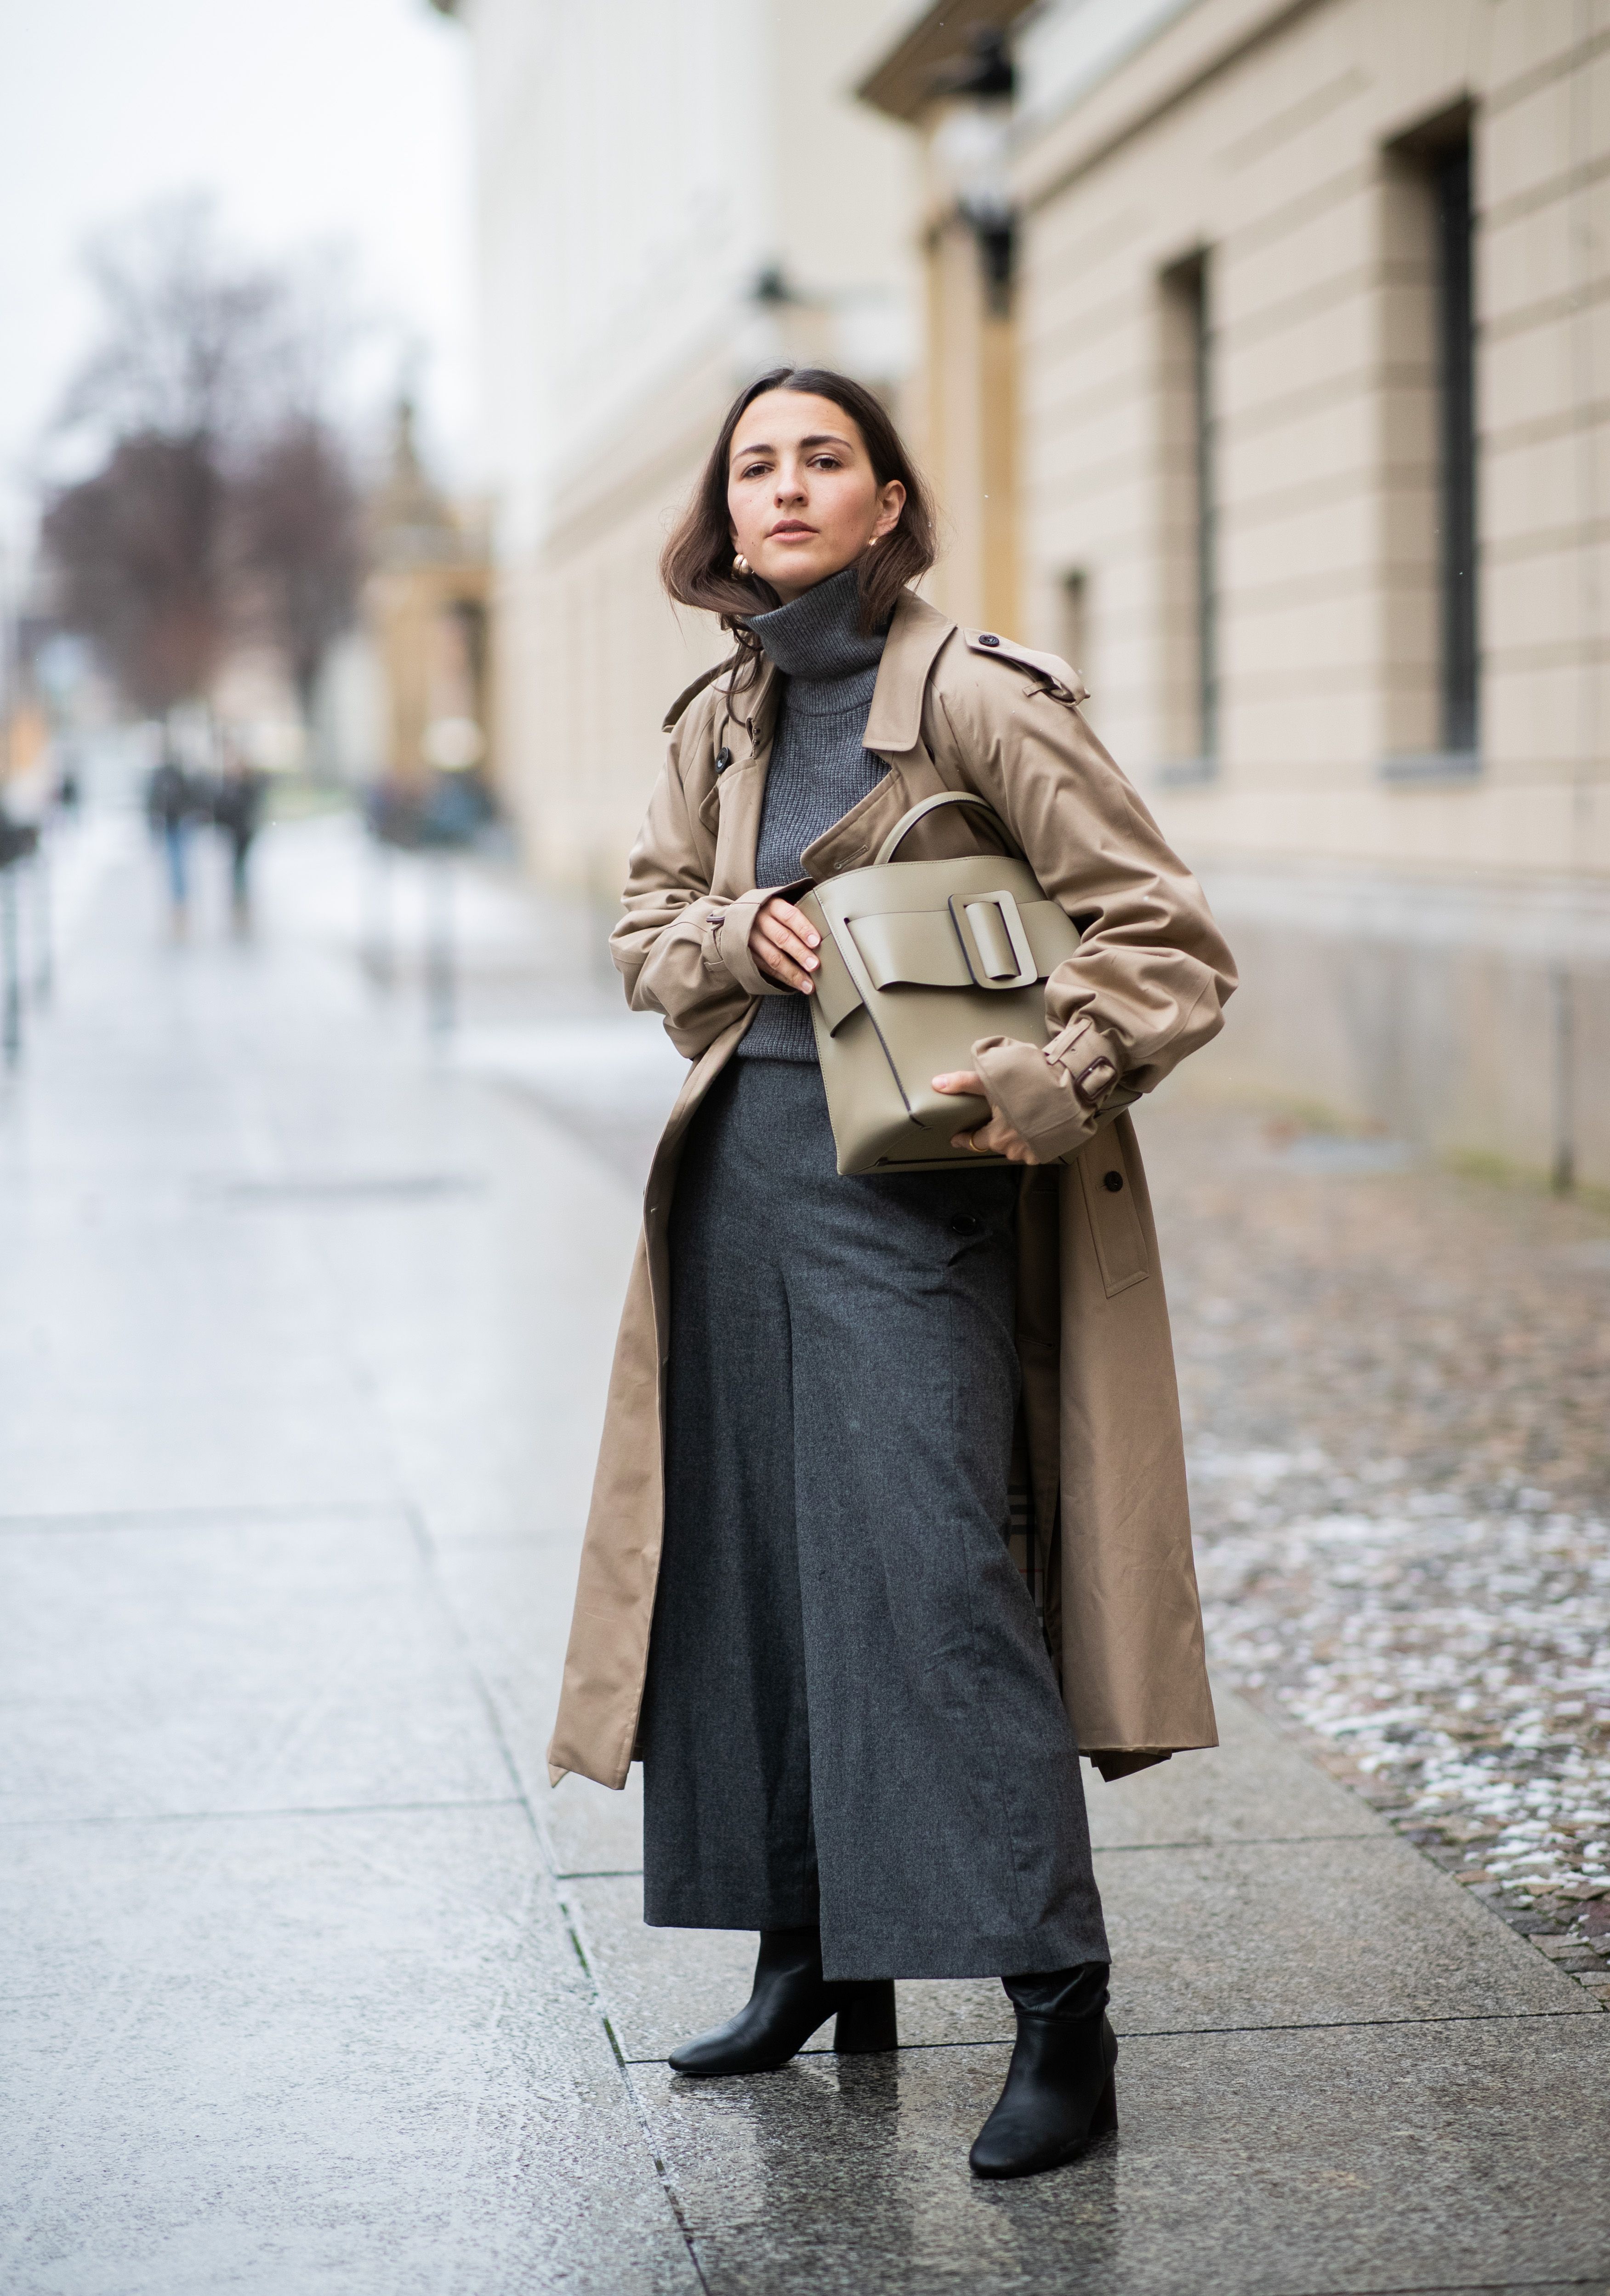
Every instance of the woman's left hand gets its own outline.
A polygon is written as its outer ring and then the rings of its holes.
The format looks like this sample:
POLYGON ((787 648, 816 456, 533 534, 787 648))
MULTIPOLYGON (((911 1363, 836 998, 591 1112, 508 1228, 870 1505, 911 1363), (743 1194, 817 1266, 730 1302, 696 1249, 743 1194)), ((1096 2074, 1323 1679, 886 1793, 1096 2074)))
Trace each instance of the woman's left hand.
MULTIPOLYGON (((992 1103, 990 1120, 972 1132, 961 1132, 952 1136, 951 1146, 1002 1155, 1014 1163, 1036 1166, 1041 1160, 992 1103)), ((947 1072, 932 1078, 932 1087, 941 1093, 989 1099, 982 1078, 975 1072, 947 1072)))

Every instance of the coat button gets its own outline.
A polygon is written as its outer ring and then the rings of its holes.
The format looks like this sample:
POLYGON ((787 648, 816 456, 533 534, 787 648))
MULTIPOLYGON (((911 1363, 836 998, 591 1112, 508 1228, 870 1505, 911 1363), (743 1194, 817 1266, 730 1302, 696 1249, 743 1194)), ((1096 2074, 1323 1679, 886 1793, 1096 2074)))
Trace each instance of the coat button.
POLYGON ((998 636, 990 633, 980 633, 979 643, 982 645, 993 648, 999 646, 1002 643, 998 636))
POLYGON ((958 1213, 950 1219, 949 1226, 952 1232, 959 1236, 971 1237, 982 1234, 983 1223, 978 1216, 968 1213, 958 1213))
POLYGON ((1106 1191, 1115 1193, 1123 1191, 1124 1182, 1121 1174, 1115 1170, 1110 1170, 1104 1176, 1103 1185, 1106 1191))
POLYGON ((725 770, 731 763, 732 754, 728 747, 723 746, 717 754, 715 759, 715 771, 719 774, 725 770))

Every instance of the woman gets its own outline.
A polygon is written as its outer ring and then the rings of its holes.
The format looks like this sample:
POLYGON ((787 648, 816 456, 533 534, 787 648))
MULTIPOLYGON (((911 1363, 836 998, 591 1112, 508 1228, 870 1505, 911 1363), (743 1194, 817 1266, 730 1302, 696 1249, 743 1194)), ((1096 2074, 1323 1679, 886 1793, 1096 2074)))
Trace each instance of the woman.
MULTIPOLYGON (((658 1011, 693 1068, 657 1153, 620 1343, 550 1767, 620 1786, 635 1753, 645 1761, 645 1898, 649 1923, 759 1931, 753 1996, 731 2021, 670 2057, 686 2076, 756 2072, 782 2064, 832 2015, 840 2051, 894 2047, 894 1978, 999 1975, 1017 2014, 1007 2084, 970 2158, 981 2176, 1018 2176, 1061 2165, 1115 2122, 1106 1945, 1086 1827, 1078 1744, 1111 1776, 1215 1739, 1185 1508, 1178 1406, 1146 1186, 1124 1104, 1216 1031, 1233 972, 1197 889, 1078 714, 1074 673, 990 633, 963 633, 910 589, 934 555, 929 502, 884 410, 860 385, 826 371, 781 369, 739 396, 661 567, 672 598, 720 615, 738 648, 672 707, 670 752, 634 855, 614 950, 634 1008, 658 1011), (989 1162, 895 1177, 839 1177, 810 1018, 817 939, 790 894, 872 860, 885 832, 918 800, 949 787, 983 795, 1083 938, 1047 983, 1049 1043, 981 1039, 972 1069, 934 1081, 991 1111, 957 1146, 989 1162)), ((978 849, 979 833, 949 806, 916 825, 902 859, 978 849)))

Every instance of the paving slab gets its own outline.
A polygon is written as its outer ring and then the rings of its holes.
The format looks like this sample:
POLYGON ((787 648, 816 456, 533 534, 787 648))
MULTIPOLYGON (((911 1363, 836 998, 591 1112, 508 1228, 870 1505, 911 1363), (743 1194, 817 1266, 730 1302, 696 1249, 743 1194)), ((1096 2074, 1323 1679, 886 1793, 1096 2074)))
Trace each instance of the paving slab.
POLYGON ((628 1810, 620 1808, 623 1799, 587 1780, 570 1779, 556 1792, 549 1784, 546 1756, 558 1702, 579 1539, 574 1532, 562 1538, 458 1538, 433 1544, 432 1572, 494 1712, 500 1736, 557 1868, 635 1869, 641 1862, 641 1774, 635 1770, 628 1810), (601 1837, 593 1849, 580 1845, 596 1832, 601 1837))
POLYGON ((1385 1833, 1376 1838, 1097 1852, 1097 1866, 1113 1950, 1116 2020, 1135 2032, 1505 2015, 1593 2014, 1593 2004, 1580 1988, 1409 1846, 1385 1833))
MULTIPOLYGON (((436 1545, 494 1537, 577 1542, 586 1518, 607 1378, 639 1215, 634 1201, 585 1152, 521 1109, 486 1095, 475 1144, 488 1184, 480 1194, 454 1202, 324 1221, 321 1236, 329 1277, 346 1306, 346 1336, 402 1482, 436 1545)), ((473 1095, 475 1088, 454 1080, 453 1089, 473 1095)))
POLYGON ((643 1816, 641 1769, 635 1766, 623 1790, 617 1794, 590 1781, 571 1775, 536 1804, 535 1815, 552 1845, 554 1870, 561 1879, 584 1875, 631 1875, 641 1870, 643 1816))
POLYGON ((394 1511, 330 1509, 286 1518, 228 1515, 173 1523, 76 1521, 0 1529, 0 1673, 6 1743, 0 1768, 0 1819, 81 1818, 506 1799, 515 1789, 471 1669, 407 1520, 394 1511))
POLYGON ((1086 1766, 1086 1796, 1093 1843, 1097 1847, 1372 1835, 1386 1832, 1383 1823, 1357 1796, 1323 1774, 1244 1700, 1221 1684, 1213 1687, 1220 1741, 1217 1748, 1189 1752, 1109 1784, 1086 1766))
POLYGON ((67 1398, 52 1408, 21 1402, 0 1420, 0 1440, 6 1460, 6 1505, 12 1513, 78 1515, 125 1509, 136 1488, 147 1510, 362 1503, 396 1492, 387 1460, 362 1420, 329 1397, 317 1411, 268 1414, 260 1390, 183 1394, 175 1390, 157 1406, 142 1398, 113 1401, 67 1398))
POLYGON ((998 2094, 1008 2053, 999 2046, 919 2050, 881 2060, 800 2059, 781 2072, 746 2081, 691 2082, 647 2065, 632 2073, 713 2296, 922 2296, 949 2290, 1023 2296, 1084 2289, 1123 2296, 1322 2296, 1595 2282, 1610 2268, 1603 2169, 1610 2133, 1610 2020, 1558 2018, 1147 2038, 1125 2044, 1119 2066, 1121 2130, 1077 2165, 1022 2184, 982 2185, 968 2176, 965 2151, 998 2094))
MULTIPOLYGON (((1406 1846, 1384 1833, 1380 1839, 1097 1852, 1097 1866, 1114 1957, 1113 2021, 1125 2033, 1387 2021, 1478 2015, 1596 2015, 1592 1997, 1406 1846)), ((664 2058, 678 2041, 724 2020, 746 1997, 755 1948, 752 1933, 645 1929, 640 1878, 598 1876, 563 1883, 624 2055, 633 2062, 664 2058)), ((902 1982, 899 1995, 902 2041, 909 2046, 1007 2038, 1010 2011, 998 1981, 902 1982)))
POLYGON ((698 2283, 568 1937, 552 1906, 525 1813, 508 1809, 14 1829, 1 1877, 14 2000, 4 2022, 8 2171, 0 2208, 0 2283, 11 2296, 213 2296, 225 2286, 275 2296, 424 2296, 427 2291, 587 2290, 602 2296, 693 2296, 698 2283))

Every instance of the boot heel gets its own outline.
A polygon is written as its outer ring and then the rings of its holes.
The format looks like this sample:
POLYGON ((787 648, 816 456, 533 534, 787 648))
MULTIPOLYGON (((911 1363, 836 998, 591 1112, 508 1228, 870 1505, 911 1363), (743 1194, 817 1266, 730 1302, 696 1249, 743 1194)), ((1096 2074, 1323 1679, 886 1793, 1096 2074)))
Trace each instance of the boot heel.
POLYGON ((874 2054, 893 2051, 899 2047, 895 1989, 892 1980, 857 1984, 850 1997, 839 2010, 835 2020, 834 2046, 838 2054, 874 2054))
POLYGON ((1091 2119, 1089 2135, 1092 2139, 1116 2131, 1119 2125, 1116 2100, 1115 2074, 1109 2071, 1106 2082, 1091 2119))

